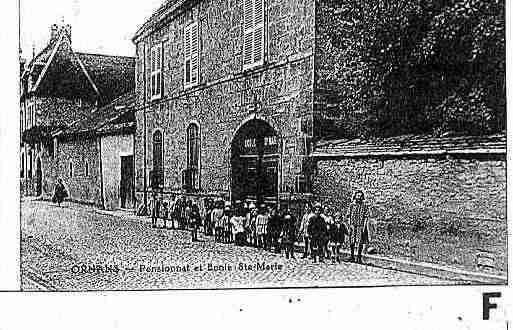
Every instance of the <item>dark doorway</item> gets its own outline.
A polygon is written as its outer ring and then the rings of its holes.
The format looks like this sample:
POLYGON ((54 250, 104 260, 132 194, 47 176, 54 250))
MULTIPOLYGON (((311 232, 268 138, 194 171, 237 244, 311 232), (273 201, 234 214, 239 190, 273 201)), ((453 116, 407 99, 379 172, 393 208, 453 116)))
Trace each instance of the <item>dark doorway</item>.
POLYGON ((133 156, 121 156, 121 173, 120 192, 120 196, 121 208, 133 208, 134 204, 133 202, 134 192, 134 160, 133 156))
POLYGON ((263 120, 251 120, 240 128, 233 140, 232 145, 232 155, 231 159, 232 165, 232 198, 235 200, 247 200, 259 203, 276 203, 278 198, 278 175, 279 153, 278 138, 273 128, 263 120))
POLYGON ((42 194, 42 166, 41 161, 38 157, 38 159, 36 163, 36 171, 35 175, 36 181, 35 179, 36 189, 36 196, 41 196, 42 194))

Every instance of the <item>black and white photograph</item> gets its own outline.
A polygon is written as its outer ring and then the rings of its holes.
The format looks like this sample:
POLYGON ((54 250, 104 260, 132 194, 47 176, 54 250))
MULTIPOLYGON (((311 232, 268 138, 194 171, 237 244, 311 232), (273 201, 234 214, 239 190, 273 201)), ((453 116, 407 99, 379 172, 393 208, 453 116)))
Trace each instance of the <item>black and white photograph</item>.
POLYGON ((22 291, 114 291, 210 289, 372 288, 376 287, 508 285, 506 67, 506 0, 155 0, 149 1, 19 0, 19 121, 8 125, 19 125, 19 173, 20 201, 20 278, 22 291))

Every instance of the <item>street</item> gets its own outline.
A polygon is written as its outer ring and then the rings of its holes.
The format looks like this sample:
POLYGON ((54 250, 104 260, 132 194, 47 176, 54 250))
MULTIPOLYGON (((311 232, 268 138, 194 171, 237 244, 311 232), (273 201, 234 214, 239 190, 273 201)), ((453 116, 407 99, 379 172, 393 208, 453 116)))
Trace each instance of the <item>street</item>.
POLYGON ((249 247, 240 247, 229 244, 214 243, 212 237, 199 236, 200 241, 192 243, 189 231, 151 229, 148 218, 130 216, 122 217, 99 213, 94 207, 65 203, 61 207, 47 202, 24 200, 22 204, 21 228, 22 232, 21 253, 22 289, 28 291, 50 290, 67 291, 98 290, 186 289, 221 288, 259 288, 282 287, 406 285, 421 285, 450 284, 451 282, 431 277, 344 262, 340 264, 313 264, 311 260, 300 259, 300 254, 296 253, 297 260, 288 260, 282 255, 249 247))

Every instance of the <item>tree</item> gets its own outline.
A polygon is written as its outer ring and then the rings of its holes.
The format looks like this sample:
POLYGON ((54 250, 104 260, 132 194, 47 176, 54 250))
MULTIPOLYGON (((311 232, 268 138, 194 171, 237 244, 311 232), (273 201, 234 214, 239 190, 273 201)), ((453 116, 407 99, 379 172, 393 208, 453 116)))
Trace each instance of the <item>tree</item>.
POLYGON ((337 1, 339 18, 333 29, 330 45, 336 49, 334 77, 341 86, 340 91, 344 104, 340 109, 340 117, 349 119, 343 131, 352 136, 385 136, 414 133, 430 133, 441 134, 451 131, 467 134, 489 134, 505 129, 505 1, 491 0, 345 0, 337 1))

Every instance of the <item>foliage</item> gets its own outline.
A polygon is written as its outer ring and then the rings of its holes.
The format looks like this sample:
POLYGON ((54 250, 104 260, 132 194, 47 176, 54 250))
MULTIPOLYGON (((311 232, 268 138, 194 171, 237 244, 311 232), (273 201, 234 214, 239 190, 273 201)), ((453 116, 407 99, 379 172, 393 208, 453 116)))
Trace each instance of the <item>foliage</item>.
MULTIPOLYGON (((471 134, 487 134, 504 130, 506 109, 505 94, 505 2, 498 0, 333 0, 323 9, 336 7, 335 20, 325 35, 329 36, 320 49, 332 69, 326 79, 330 81, 337 81, 343 105, 339 109, 346 134, 354 136, 385 136, 410 133, 429 133, 442 134, 448 132, 471 134)), ((328 15, 322 15, 321 20, 328 20, 328 15)))

